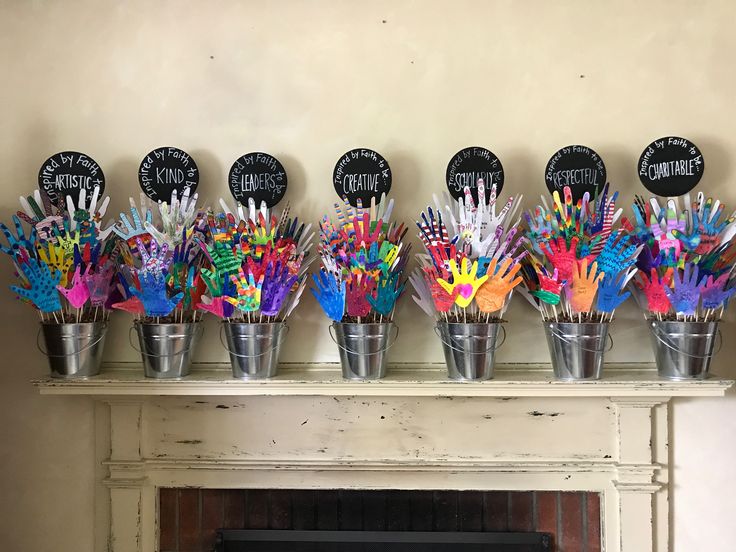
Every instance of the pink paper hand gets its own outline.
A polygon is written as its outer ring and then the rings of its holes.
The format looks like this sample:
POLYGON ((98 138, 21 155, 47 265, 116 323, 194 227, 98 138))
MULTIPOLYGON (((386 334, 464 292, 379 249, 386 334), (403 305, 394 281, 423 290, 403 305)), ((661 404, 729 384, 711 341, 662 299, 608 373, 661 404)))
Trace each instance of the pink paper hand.
POLYGON ((81 274, 81 268, 79 265, 75 270, 72 282, 72 287, 68 289, 60 285, 57 286, 57 288, 72 306, 76 309, 82 308, 90 297, 89 290, 85 281, 85 279, 81 274))

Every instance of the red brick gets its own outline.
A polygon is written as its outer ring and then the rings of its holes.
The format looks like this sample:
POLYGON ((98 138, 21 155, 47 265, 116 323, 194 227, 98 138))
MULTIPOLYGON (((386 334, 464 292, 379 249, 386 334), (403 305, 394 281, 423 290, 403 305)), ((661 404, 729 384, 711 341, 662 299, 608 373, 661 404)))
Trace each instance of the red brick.
POLYGON ((587 540, 587 552, 601 552, 601 526, 602 522, 600 504, 601 495, 597 493, 588 493, 587 498, 587 523, 588 527, 587 540))
POLYGON ((177 503, 178 493, 177 489, 171 488, 159 488, 159 547, 162 552, 177 552, 178 547, 177 542, 177 503))
POLYGON ((210 550, 214 549, 217 530, 223 528, 224 512, 224 500, 223 491, 218 489, 204 489, 202 492, 202 512, 201 523, 202 545, 202 550, 210 550))
POLYGON ((574 492, 562 492, 560 495, 560 511, 562 518, 562 530, 560 535, 558 535, 559 548, 559 552, 582 552, 584 539, 582 522, 583 518, 582 501, 582 493, 574 492))
POLYGON ((533 492, 510 492, 510 504, 509 527, 509 531, 529 531, 533 530, 533 492))
POLYGON ((508 507, 509 493, 501 491, 484 492, 484 502, 483 507, 484 511, 483 518, 483 531, 508 531, 508 507))
POLYGON ((179 517, 178 515, 179 552, 201 552, 200 498, 200 489, 179 489, 179 517))
POLYGON ((556 541, 558 513, 557 506, 558 492, 536 492, 537 502, 537 531, 549 533, 553 535, 553 545, 556 541))
POLYGON ((245 496, 244 491, 235 489, 228 489, 223 491, 224 509, 224 515, 223 528, 232 529, 245 529, 244 521, 245 509, 245 496))

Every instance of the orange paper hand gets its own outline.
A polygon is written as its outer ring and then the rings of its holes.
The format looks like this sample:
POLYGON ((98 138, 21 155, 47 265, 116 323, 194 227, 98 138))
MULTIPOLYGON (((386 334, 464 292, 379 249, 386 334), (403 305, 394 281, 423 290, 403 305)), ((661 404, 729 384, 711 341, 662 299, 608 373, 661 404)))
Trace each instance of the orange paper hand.
POLYGON ((496 271, 497 259, 494 258, 489 265, 487 273, 489 276, 488 280, 479 288, 476 294, 476 301, 481 312, 489 313, 494 312, 502 309, 511 290, 524 280, 520 277, 513 279, 521 268, 521 264, 517 263, 509 270, 509 266, 512 262, 512 258, 506 258, 496 271))
POLYGON ((598 283, 603 279, 604 275, 602 272, 596 276, 597 267, 597 263, 594 261, 588 271, 588 260, 584 259, 578 264, 573 271, 572 287, 568 298, 573 311, 578 312, 589 312, 598 288, 598 283))

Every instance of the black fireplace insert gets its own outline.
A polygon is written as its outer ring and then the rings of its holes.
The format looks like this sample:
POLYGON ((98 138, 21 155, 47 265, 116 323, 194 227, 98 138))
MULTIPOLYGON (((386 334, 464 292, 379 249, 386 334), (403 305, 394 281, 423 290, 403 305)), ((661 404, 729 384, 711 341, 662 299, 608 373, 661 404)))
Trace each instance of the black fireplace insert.
POLYGON ((538 532, 459 532, 379 531, 265 530, 228 530, 217 531, 216 552, 548 552, 552 551, 550 534, 538 532))

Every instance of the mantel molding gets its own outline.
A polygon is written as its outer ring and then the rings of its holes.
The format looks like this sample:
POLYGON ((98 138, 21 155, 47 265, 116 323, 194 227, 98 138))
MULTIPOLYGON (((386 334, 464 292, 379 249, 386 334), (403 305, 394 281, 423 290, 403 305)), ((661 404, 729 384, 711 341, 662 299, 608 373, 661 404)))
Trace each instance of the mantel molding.
POLYGON ((461 382, 447 379, 444 365, 430 364, 411 364, 390 366, 386 378, 373 381, 350 381, 341 378, 339 364, 282 364, 278 377, 266 380, 243 381, 232 378, 229 364, 200 364, 194 366, 190 375, 176 382, 144 378, 139 363, 105 365, 100 375, 86 380, 61 380, 48 378, 32 382, 43 395, 83 395, 114 398, 122 402, 124 397, 147 396, 362 396, 455 397, 608 397, 618 404, 635 407, 648 408, 674 397, 722 396, 735 382, 715 377, 706 380, 672 381, 660 379, 652 365, 639 364, 606 366, 602 380, 569 382, 555 380, 548 365, 525 364, 497 366, 494 379, 483 382, 461 382))

